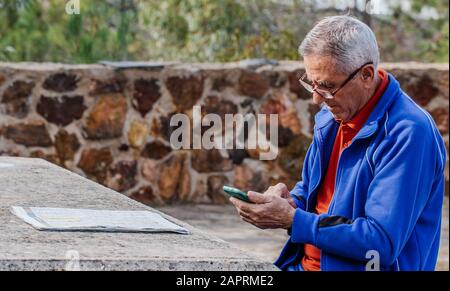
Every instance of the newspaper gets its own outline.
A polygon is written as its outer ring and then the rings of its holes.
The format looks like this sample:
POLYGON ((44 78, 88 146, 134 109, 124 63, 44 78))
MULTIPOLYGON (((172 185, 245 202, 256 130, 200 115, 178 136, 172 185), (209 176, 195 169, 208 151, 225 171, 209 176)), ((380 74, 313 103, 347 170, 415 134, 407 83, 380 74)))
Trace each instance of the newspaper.
POLYGON ((173 223, 164 218, 159 214, 148 211, 123 211, 59 208, 31 207, 24 207, 14 206, 9 210, 14 214, 38 230, 59 231, 92 231, 115 232, 173 232, 183 234, 189 234, 188 230, 173 223))

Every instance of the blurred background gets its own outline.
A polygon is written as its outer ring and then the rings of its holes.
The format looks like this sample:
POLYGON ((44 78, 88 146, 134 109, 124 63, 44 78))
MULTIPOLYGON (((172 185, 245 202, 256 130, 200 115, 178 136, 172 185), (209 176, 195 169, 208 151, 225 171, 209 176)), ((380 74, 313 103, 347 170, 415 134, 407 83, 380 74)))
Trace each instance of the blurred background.
POLYGON ((334 0, 169 0, 165 1, 153 0, 144 1, 132 0, 99 0, 81 1, 80 13, 75 15, 64 13, 64 7, 68 1, 58 0, 0 0, 0 61, 27 61, 77 63, 92 63, 101 60, 173 60, 191 62, 228 62, 248 58, 264 58, 282 60, 298 60, 297 47, 308 31, 316 21, 327 15, 350 13, 368 24, 375 32, 379 42, 382 60, 386 62, 416 61, 427 62, 448 62, 449 28, 448 1, 444 0, 334 0))

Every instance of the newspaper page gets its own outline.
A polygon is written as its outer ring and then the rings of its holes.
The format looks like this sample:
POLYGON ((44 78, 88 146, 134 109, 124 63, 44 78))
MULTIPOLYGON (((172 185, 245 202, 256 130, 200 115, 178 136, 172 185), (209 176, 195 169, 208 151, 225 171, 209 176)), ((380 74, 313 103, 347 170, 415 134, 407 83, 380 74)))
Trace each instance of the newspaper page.
POLYGON ((59 231, 93 231, 116 232, 173 232, 183 234, 189 234, 188 230, 167 220, 160 215, 149 211, 126 211, 104 210, 81 209, 63 208, 29 207, 12 206, 11 212, 38 230, 59 231))

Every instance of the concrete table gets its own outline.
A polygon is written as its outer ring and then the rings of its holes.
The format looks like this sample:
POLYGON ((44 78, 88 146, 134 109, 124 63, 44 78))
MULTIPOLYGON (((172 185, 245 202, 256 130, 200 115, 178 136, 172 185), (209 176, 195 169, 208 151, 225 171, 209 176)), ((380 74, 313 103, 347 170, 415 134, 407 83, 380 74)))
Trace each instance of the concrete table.
POLYGON ((79 266, 81 270, 277 270, 271 263, 248 255, 244 252, 231 246, 224 241, 206 234, 183 222, 166 215, 96 183, 41 159, 6 157, 0 157, 0 270, 64 270, 74 257, 79 256, 79 266), (94 232, 54 232, 38 231, 10 213, 9 206, 84 208, 118 210, 147 210, 156 212, 191 231, 192 235, 185 235, 166 233, 116 233, 94 232))

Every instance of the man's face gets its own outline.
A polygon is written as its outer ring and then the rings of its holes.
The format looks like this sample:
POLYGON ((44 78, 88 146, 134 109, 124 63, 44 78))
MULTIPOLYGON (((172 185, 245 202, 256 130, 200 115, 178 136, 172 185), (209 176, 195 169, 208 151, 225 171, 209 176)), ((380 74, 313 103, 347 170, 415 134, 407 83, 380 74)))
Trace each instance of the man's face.
MULTIPOLYGON (((364 105, 370 96, 370 88, 365 80, 361 76, 361 72, 357 72, 359 73, 335 94, 334 99, 326 99, 316 92, 313 93, 313 102, 319 105, 325 102, 330 112, 333 114, 334 118, 344 121, 349 121, 364 105)), ((321 89, 333 92, 340 87, 342 83, 346 80, 349 74, 345 74, 336 69, 335 61, 330 57, 304 56, 304 63, 309 83, 316 85, 321 89)))

